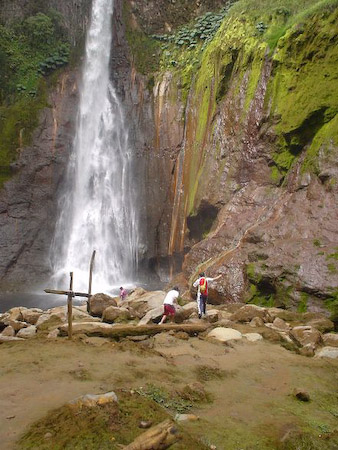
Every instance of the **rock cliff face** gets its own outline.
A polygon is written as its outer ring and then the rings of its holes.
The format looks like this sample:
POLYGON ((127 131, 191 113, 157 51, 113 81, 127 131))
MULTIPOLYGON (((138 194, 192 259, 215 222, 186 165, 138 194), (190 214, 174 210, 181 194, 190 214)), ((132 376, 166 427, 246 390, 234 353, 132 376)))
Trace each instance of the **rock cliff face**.
MULTIPOLYGON (((4 186, 0 191, 0 247, 1 251, 0 268, 1 289, 20 290, 30 289, 38 283, 46 281, 49 271, 49 248, 55 225, 57 206, 57 191, 62 181, 73 139, 78 95, 78 70, 67 69, 62 72, 55 84, 51 79, 48 87, 47 106, 40 111, 39 125, 33 134, 31 146, 17 149, 18 157, 14 169, 16 173, 4 186)), ((7 23, 49 8, 55 8, 63 15, 67 30, 74 44, 81 41, 89 16, 90 0, 76 0, 69 2, 57 2, 53 0, 45 2, 36 2, 20 0, 2 0, 0 22, 7 23)))
POLYGON ((153 119, 145 137, 145 147, 154 149, 149 155, 147 183, 148 213, 156 225, 154 246, 149 248, 150 256, 157 256, 159 262, 165 256, 184 255, 183 272, 185 279, 190 281, 202 269, 211 275, 222 274, 218 287, 210 296, 214 302, 245 301, 314 310, 326 306, 334 308, 337 294, 337 162, 337 50, 334 44, 337 40, 337 10, 333 8, 310 16, 299 24, 288 29, 274 50, 254 32, 254 22, 249 18, 232 16, 224 20, 222 27, 203 53, 202 61, 193 73, 188 89, 184 80, 186 68, 184 64, 155 74, 152 97, 144 96, 146 80, 138 95, 137 106, 153 98, 152 109, 153 119))
MULTIPOLYGON (((249 301, 262 304, 311 309, 334 308, 337 301, 338 270, 337 205, 338 150, 337 123, 337 9, 331 8, 310 14, 270 40, 262 38, 265 24, 239 10, 225 17, 219 30, 202 51, 182 45, 177 60, 165 61, 167 51, 148 36, 152 33, 174 32, 175 27, 213 8, 224 6, 226 2, 190 1, 185 17, 180 6, 173 3, 117 0, 115 4, 114 43, 111 58, 112 78, 123 102, 130 131, 130 140, 139 158, 137 177, 144 201, 140 206, 143 220, 141 256, 145 265, 150 264, 164 280, 182 270, 186 286, 203 269, 211 276, 223 274, 216 289, 211 289, 210 298, 214 303, 249 301)), ((46 271, 44 255, 54 222, 55 190, 60 182, 70 143, 76 99, 68 94, 74 89, 74 74, 63 74, 68 81, 61 82, 56 106, 62 126, 57 128, 58 145, 53 137, 53 107, 45 111, 32 148, 24 152, 18 163, 23 166, 16 178, 9 182, 2 194, 2 223, 6 232, 7 246, 2 268, 3 280, 14 280, 25 266, 30 274, 46 271), (43 161, 38 164, 32 163, 33 152, 39 152, 43 161), (49 226, 42 227, 43 217, 49 217, 49 226), (24 186, 24 194, 18 194, 19 186, 24 186), (32 181, 27 182, 28 168, 32 181)), ((286 20, 286 10, 276 10, 265 20, 273 27, 286 20)), ((75 23, 86 23, 74 13, 75 23)))

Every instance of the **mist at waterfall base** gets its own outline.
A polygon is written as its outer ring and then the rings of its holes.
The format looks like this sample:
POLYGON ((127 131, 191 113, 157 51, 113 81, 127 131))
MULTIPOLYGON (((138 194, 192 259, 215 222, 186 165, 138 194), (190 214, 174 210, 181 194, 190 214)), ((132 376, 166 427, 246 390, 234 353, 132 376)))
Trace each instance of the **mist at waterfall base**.
POLYGON ((96 250, 93 278, 92 292, 115 293, 119 286, 132 287, 136 283, 139 241, 138 188, 134 182, 135 161, 128 140, 128 132, 123 115, 121 104, 109 79, 109 67, 112 32, 111 26, 113 10, 113 0, 93 0, 91 20, 86 39, 86 54, 83 69, 76 131, 73 148, 68 164, 64 189, 59 198, 58 209, 59 213, 55 234, 51 248, 51 262, 54 274, 51 281, 52 286, 59 289, 65 284, 70 272, 74 272, 74 290, 87 292, 89 268, 92 251, 96 250))

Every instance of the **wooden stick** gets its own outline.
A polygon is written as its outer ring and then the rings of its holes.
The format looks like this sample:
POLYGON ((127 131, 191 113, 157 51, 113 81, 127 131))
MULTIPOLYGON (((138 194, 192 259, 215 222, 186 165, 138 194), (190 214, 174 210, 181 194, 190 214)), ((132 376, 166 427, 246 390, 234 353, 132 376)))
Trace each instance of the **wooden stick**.
POLYGON ((72 337, 72 302, 73 294, 72 296, 73 282, 73 272, 70 272, 70 294, 68 294, 67 304, 68 308, 68 337, 71 341, 72 337))
MULTIPOLYGON (((96 322, 79 322, 73 324, 73 334, 85 334, 89 336, 100 336, 105 337, 120 338, 128 336, 153 335, 167 331, 183 331, 191 335, 205 332, 212 325, 208 323, 184 324, 170 324, 158 325, 154 324, 144 325, 119 325, 121 324, 111 325, 106 323, 96 322)), ((59 328, 61 335, 67 335, 68 331, 67 324, 59 326, 59 328)))
POLYGON ((143 433, 139 436, 131 443, 124 448, 124 450, 160 450, 169 448, 173 444, 179 440, 180 438, 178 431, 174 424, 171 420, 166 420, 153 427, 143 433))
POLYGON ((61 295, 65 295, 69 296, 70 295, 73 297, 79 296, 80 297, 86 297, 86 298, 90 297, 90 295, 86 293, 76 292, 74 292, 70 290, 57 290, 45 289, 44 292, 54 294, 61 295))

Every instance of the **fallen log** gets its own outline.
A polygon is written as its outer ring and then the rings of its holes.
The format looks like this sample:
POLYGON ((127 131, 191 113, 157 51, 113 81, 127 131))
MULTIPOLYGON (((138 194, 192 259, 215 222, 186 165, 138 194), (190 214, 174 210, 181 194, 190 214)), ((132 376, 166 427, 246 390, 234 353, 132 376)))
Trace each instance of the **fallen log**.
MULTIPOLYGON (((174 330, 175 331, 182 331, 191 335, 192 334, 200 333, 205 331, 210 327, 210 323, 186 324, 167 324, 159 325, 155 324, 147 325, 122 325, 124 324, 113 325, 105 323, 89 322, 80 322, 78 323, 73 323, 73 330, 72 328, 73 335, 78 334, 85 334, 89 336, 97 336, 117 338, 131 336, 150 335, 154 335, 161 332, 174 330)), ((68 334, 68 325, 64 324, 59 327, 60 333, 63 336, 68 334)))
POLYGON ((171 420, 166 420, 146 431, 136 438, 133 442, 128 445, 124 447, 124 450, 160 450, 169 448, 173 444, 178 441, 180 437, 177 429, 174 424, 171 420))

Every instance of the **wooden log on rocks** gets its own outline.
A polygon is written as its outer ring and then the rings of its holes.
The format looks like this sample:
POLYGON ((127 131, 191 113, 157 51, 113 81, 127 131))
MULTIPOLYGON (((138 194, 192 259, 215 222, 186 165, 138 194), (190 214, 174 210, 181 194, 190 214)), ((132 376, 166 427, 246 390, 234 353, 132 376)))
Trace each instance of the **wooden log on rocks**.
POLYGON ((173 444, 179 440, 179 434, 177 429, 174 424, 171 420, 165 420, 159 424, 149 429, 136 438, 132 443, 124 447, 124 450, 160 450, 169 448, 173 444))
MULTIPOLYGON (((78 334, 85 334, 89 336, 97 336, 117 338, 130 336, 153 335, 166 331, 183 331, 191 335, 200 333, 205 331, 210 327, 210 323, 184 324, 167 324, 159 325, 155 324, 138 326, 132 325, 123 325, 125 324, 111 325, 106 323, 88 322, 81 322, 77 323, 73 323, 73 335, 78 334)), ((63 336, 68 334, 68 325, 65 324, 59 327, 60 333, 63 336)))

